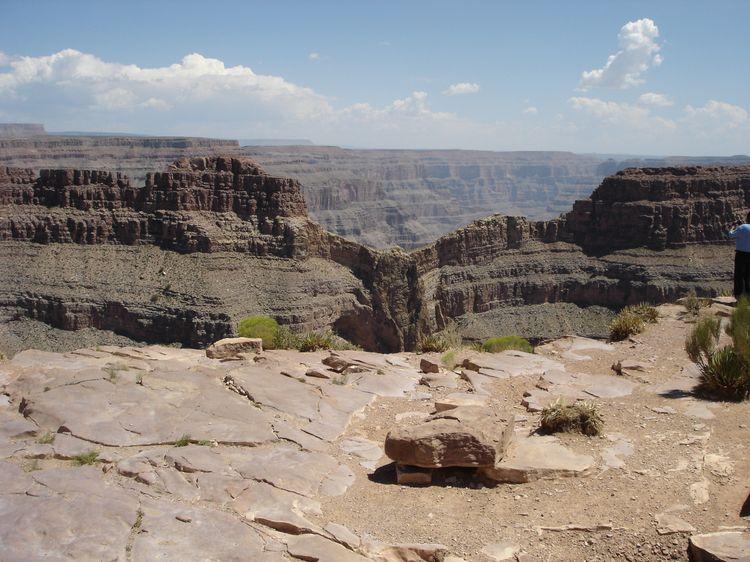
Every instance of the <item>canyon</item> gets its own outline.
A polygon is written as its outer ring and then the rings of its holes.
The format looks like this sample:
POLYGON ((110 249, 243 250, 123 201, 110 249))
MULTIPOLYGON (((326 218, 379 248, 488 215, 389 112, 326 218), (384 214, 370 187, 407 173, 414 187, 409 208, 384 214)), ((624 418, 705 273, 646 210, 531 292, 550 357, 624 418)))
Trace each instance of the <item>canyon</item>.
POLYGON ((175 160, 184 157, 228 154, 251 157, 272 175, 295 178, 301 184, 311 218, 331 232, 377 249, 397 246, 413 250, 433 242, 439 237, 493 213, 525 216, 534 220, 552 219, 569 210, 576 200, 587 198, 605 177, 627 167, 660 167, 680 165, 750 165, 750 157, 680 157, 639 159, 575 154, 568 152, 498 152, 463 150, 369 150, 310 145, 288 146, 242 146, 236 141, 182 137, 160 137, 97 135, 32 134, 22 138, 0 138, 0 165, 38 170, 60 168, 109 170, 126 174, 135 186, 143 186, 148 172, 163 169, 175 160))
POLYGON ((380 252, 329 232, 309 218, 299 181, 270 175, 253 159, 229 155, 179 159, 162 172, 148 172, 143 187, 134 186, 126 176, 111 171, 4 169, 0 173, 0 251, 5 266, 0 274, 0 314, 9 333, 3 340, 23 342, 28 319, 66 330, 105 330, 134 340, 200 347, 232 334, 239 319, 250 314, 269 314, 297 331, 330 329, 365 349, 379 351, 413 350, 423 336, 456 324, 466 339, 477 340, 500 334, 517 334, 539 341, 572 333, 603 338, 613 311, 629 303, 671 301, 692 289, 709 297, 729 289, 732 250, 725 233, 750 205, 750 166, 629 169, 607 177, 588 199, 577 201, 569 213, 545 222, 501 214, 483 218, 411 253, 398 248, 380 252))

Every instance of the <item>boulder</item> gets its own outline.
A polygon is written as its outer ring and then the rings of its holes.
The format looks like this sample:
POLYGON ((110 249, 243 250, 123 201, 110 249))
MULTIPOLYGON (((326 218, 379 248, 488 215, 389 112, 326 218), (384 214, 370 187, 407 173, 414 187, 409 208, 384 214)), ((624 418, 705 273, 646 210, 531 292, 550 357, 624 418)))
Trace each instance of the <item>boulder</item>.
POLYGON ((439 373, 440 369, 439 365, 437 362, 422 358, 420 361, 420 368, 423 373, 439 373))
POLYGON ((695 562, 750 562, 750 533, 727 531, 690 536, 690 550, 691 559, 695 562))
POLYGON ((206 349, 206 356, 215 359, 227 359, 236 357, 241 353, 258 353, 262 352, 262 339, 258 338, 253 338, 238 337, 234 338, 227 338, 217 341, 206 349))
POLYGON ((513 434, 514 418, 513 413, 500 413, 488 408, 473 406, 463 406, 433 414, 424 422, 418 425, 397 427, 389 432, 385 441, 385 452, 387 456, 398 463, 426 468, 451 467, 492 467, 502 458, 513 434))

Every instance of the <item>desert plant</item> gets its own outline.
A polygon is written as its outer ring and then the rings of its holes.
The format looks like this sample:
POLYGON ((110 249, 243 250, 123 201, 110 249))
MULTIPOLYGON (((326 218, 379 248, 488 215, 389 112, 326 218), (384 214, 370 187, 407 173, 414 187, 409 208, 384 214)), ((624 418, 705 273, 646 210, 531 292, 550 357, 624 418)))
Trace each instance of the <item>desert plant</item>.
POLYGON ((337 385, 345 385, 348 381, 348 376, 344 374, 338 376, 331 379, 332 384, 337 385))
POLYGON ((183 434, 179 439, 175 441, 174 446, 177 447, 183 447, 187 446, 190 442, 191 439, 189 434, 183 434))
POLYGON ((735 401, 740 401, 750 397, 750 365, 738 354, 733 346, 726 346, 711 353, 706 363, 700 366, 700 380, 694 391, 700 394, 714 398, 735 401))
POLYGON ((698 315, 703 304, 701 300, 697 295, 695 289, 690 289, 686 295, 683 300, 683 305, 688 313, 694 316, 698 315))
POLYGON ((699 365, 707 363, 711 355, 715 350, 718 341, 720 330, 720 322, 718 318, 714 316, 704 316, 698 320, 688 336, 685 343, 685 349, 691 360, 699 365))
POLYGON ((242 337, 255 338, 262 338, 263 349, 275 349, 276 336, 279 330, 279 325, 276 320, 268 316, 250 316, 241 320, 238 326, 238 335, 242 337))
POLYGON ((457 363, 456 359, 457 355, 455 350, 447 350, 441 357, 441 362, 446 368, 453 369, 457 363))
POLYGON ((603 420, 600 415, 596 404, 586 401, 579 401, 573 404, 566 404, 562 399, 558 399, 542 410, 540 424, 541 430, 547 433, 564 432, 578 432, 590 436, 598 435, 601 431, 603 424, 603 420))
POLYGON ((527 339, 514 335, 491 338, 485 341, 482 347, 483 351, 491 353, 498 353, 507 350, 514 350, 523 351, 529 353, 533 353, 533 347, 527 339))
POLYGON ((745 298, 741 298, 738 302, 726 331, 732 337, 732 344, 718 349, 716 347, 719 339, 720 323, 716 317, 704 317, 698 321, 686 340, 685 348, 690 358, 698 365, 700 372, 699 382, 695 389, 696 393, 711 398, 738 401, 750 398, 750 302, 745 298))
POLYGON ((335 347, 334 336, 331 332, 308 332, 301 337, 298 346, 296 346, 299 351, 305 352, 323 350, 329 350, 335 347))
POLYGON ((297 349, 300 345, 300 337, 296 334, 287 326, 279 326, 274 337, 273 349, 297 349))
POLYGON ((447 342, 438 334, 430 334, 432 335, 423 336, 419 341, 417 345, 417 350, 419 353, 438 352, 442 353, 448 350, 449 346, 447 342))
POLYGON ((629 311, 633 313, 642 318, 643 321, 647 323, 656 323, 659 317, 657 309, 653 306, 647 303, 639 303, 639 304, 626 307, 629 311))
POLYGON ((50 432, 46 432, 45 434, 40 437, 37 441, 40 444, 50 444, 54 443, 55 438, 55 434, 50 432))
POLYGON ((85 453, 82 453, 75 456, 73 458, 74 463, 79 466, 88 465, 93 465, 98 459, 99 452, 92 450, 85 453))
POLYGON ((642 317, 626 308, 617 314, 610 325, 610 341, 621 341, 626 339, 643 331, 645 322, 642 317))

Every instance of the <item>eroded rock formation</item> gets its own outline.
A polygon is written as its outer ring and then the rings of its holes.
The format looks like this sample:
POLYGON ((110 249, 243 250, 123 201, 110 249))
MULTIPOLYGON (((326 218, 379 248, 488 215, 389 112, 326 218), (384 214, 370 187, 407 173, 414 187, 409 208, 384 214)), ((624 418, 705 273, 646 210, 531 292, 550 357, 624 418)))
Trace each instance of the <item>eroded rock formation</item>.
POLYGON ((626 170, 606 179, 589 200, 578 201, 571 212, 549 222, 497 215, 477 221, 416 252, 374 250, 327 232, 309 219, 299 182, 266 174, 252 159, 220 156, 178 160, 163 173, 148 173, 145 187, 134 187, 124 175, 102 171, 0 169, 0 248, 5 266, 0 305, 4 318, 29 317, 67 329, 90 327, 111 330, 140 340, 202 345, 232 334, 234 323, 247 314, 267 313, 298 329, 331 328, 369 350, 412 349, 421 335, 457 320, 468 337, 481 338, 502 333, 516 333, 536 339, 573 333, 604 336, 609 310, 640 301, 661 302, 675 298, 692 288, 703 294, 715 294, 728 286, 731 250, 724 233, 750 205, 750 167, 701 167, 626 170))

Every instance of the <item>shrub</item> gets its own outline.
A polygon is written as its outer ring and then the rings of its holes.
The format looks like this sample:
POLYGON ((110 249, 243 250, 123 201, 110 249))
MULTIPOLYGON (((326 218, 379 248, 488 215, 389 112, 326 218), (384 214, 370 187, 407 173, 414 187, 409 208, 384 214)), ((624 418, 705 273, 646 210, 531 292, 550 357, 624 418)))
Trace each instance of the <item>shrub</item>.
POLYGON ((698 364, 700 372, 699 382, 695 389, 696 393, 712 398, 737 401, 745 400, 750 397, 750 302, 745 298, 741 298, 733 312, 727 332, 732 338, 732 344, 716 350, 719 337, 720 323, 716 317, 705 317, 698 321, 686 340, 685 348, 691 360, 698 364))
POLYGON ((317 332, 309 332, 302 337, 296 347, 299 351, 305 352, 323 350, 329 350, 335 347, 334 340, 334 335, 330 332, 321 333, 317 332))
POLYGON ((656 323, 658 319, 658 312, 656 308, 646 303, 639 303, 641 304, 628 306, 622 309, 614 319, 610 326, 610 341, 621 341, 642 332, 646 323, 656 323))
POLYGON ((706 363, 714 351, 719 338, 720 326, 720 322, 718 318, 713 316, 705 316, 697 322, 688 336, 685 343, 685 350, 692 361, 700 365, 706 363))
POLYGON ((699 313, 702 306, 702 301, 698 297, 694 289, 691 289, 684 298, 683 305, 688 313, 692 315, 697 316, 699 313))
POLYGON ((40 437, 37 441, 40 444, 53 444, 55 440, 55 434, 50 432, 46 432, 45 434, 40 437))
POLYGON ((98 459, 98 452, 93 450, 88 452, 77 455, 73 458, 74 463, 79 466, 88 465, 93 465, 98 459))
POLYGON ((430 334, 432 335, 425 336, 420 339, 417 345, 417 350, 419 353, 438 352, 444 352, 448 350, 449 346, 447 342, 438 334, 430 334))
POLYGON ((621 341, 626 339, 643 331, 645 322, 642 317, 625 308, 615 317, 610 325, 610 341, 621 341))
POLYGON ((592 436, 597 435, 601 432, 603 421, 595 404, 591 402, 581 401, 569 405, 558 399, 543 410, 541 414, 541 430, 547 433, 566 432, 579 432, 585 435, 592 436))
POLYGON ((643 321, 647 323, 656 323, 659 317, 657 309, 653 306, 646 303, 640 303, 633 306, 627 307, 631 312, 642 318, 643 321))
POLYGON ((491 353, 498 353, 507 350, 515 350, 533 353, 533 347, 529 341, 519 336, 511 335, 491 338, 485 341, 482 347, 483 351, 491 353))
POLYGON ((747 362, 738 355, 733 346, 726 346, 710 354, 707 362, 701 365, 700 381, 695 390, 700 394, 720 399, 735 401, 740 401, 750 397, 750 369, 747 362))
POLYGON ((191 438, 189 434, 183 434, 174 444, 175 447, 183 447, 187 446, 190 442, 191 438))
POLYGON ((449 350, 442 355, 441 359, 441 363, 449 369, 453 369, 457 364, 456 357, 456 350, 449 350))
POLYGON ((276 336, 279 330, 279 326, 275 319, 268 316, 250 316, 241 320, 238 326, 238 335, 242 337, 255 338, 261 338, 263 341, 263 349, 275 349, 276 336))

